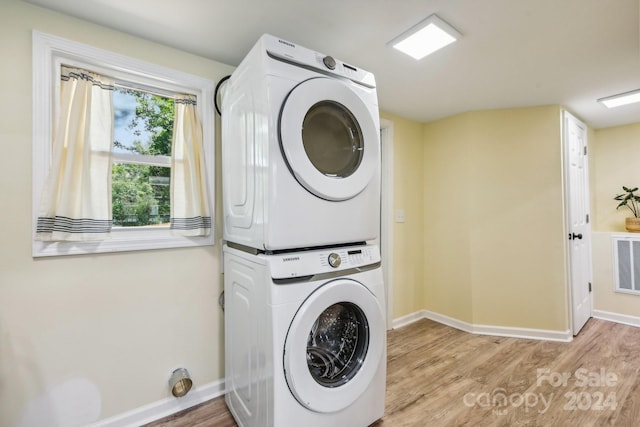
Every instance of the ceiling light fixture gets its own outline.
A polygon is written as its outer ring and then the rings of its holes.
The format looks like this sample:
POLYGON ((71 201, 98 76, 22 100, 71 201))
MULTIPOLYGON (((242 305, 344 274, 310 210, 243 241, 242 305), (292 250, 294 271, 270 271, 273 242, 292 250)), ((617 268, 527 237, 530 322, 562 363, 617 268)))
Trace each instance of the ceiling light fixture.
POLYGON ((388 43, 397 49, 417 60, 419 60, 428 55, 454 42, 463 36, 451 26, 434 14, 423 20, 388 43))
POLYGON ((608 108, 612 108, 629 104, 640 102, 640 89, 632 91, 611 96, 599 99, 597 101, 603 104, 608 108))

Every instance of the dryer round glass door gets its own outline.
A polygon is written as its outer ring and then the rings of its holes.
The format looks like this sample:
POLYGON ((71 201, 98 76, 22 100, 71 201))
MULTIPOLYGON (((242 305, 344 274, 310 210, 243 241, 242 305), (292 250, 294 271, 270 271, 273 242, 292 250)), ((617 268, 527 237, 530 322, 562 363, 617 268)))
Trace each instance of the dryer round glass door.
POLYGON ((304 118, 302 129, 302 141, 306 155, 314 167, 323 174, 329 177, 345 178, 353 174, 361 164, 364 147, 362 132, 357 121, 351 112, 343 105, 333 101, 321 101, 311 106, 304 118))
POLYGON ((386 332, 382 310, 375 296, 361 283, 348 279, 338 279, 323 285, 309 296, 299 309, 293 319, 285 340, 284 365, 287 384, 294 397, 305 407, 314 411, 327 413, 341 410, 352 404, 367 388, 377 373, 384 349, 386 332))
POLYGON ((327 200, 337 201, 346 200, 355 196, 365 189, 379 166, 380 158, 379 130, 370 110, 362 99, 347 83, 331 78, 314 78, 302 82, 290 92, 284 102, 279 119, 279 135, 281 147, 288 166, 298 182, 314 195, 327 200))

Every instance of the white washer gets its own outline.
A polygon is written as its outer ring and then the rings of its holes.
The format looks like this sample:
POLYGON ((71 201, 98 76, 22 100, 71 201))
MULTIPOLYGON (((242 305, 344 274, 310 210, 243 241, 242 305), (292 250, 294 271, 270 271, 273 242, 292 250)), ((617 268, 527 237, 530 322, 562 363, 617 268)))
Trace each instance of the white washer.
POLYGON ((222 151, 224 239, 261 250, 274 250, 304 248, 369 241, 377 238, 379 233, 380 189, 380 151, 379 118, 375 80, 372 74, 319 53, 269 35, 263 35, 222 88, 222 151))
POLYGON ((324 427, 328 426, 361 427, 370 425, 383 416, 386 379, 386 337, 384 291, 378 246, 365 245, 269 255, 256 255, 224 246, 225 317, 225 345, 226 403, 240 427, 324 427))

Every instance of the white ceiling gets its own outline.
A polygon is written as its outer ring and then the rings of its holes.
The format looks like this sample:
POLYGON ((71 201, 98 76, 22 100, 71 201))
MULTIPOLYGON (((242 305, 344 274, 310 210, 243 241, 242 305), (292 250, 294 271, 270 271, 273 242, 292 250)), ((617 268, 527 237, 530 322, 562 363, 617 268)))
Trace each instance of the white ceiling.
POLYGON ((609 110, 595 101, 599 98, 640 88, 639 0, 264 0, 25 0, 30 2, 147 39, 236 66, 262 33, 269 33, 373 72, 376 77, 381 110, 424 122, 471 110, 562 104, 596 129, 640 121, 640 105, 609 110), (463 39, 420 61, 405 56, 387 45, 388 41, 434 12, 463 34, 463 39))

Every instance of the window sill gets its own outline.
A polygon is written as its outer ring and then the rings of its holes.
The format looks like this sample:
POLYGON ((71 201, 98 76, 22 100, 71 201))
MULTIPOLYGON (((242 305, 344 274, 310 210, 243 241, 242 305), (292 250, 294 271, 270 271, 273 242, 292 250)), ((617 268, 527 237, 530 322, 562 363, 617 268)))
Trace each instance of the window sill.
POLYGON ((131 229, 114 228, 111 233, 113 237, 109 240, 94 242, 54 242, 34 241, 32 257, 44 257, 119 252, 176 248, 214 245, 215 241, 213 229, 208 237, 185 237, 172 235, 168 227, 155 228, 131 229))

